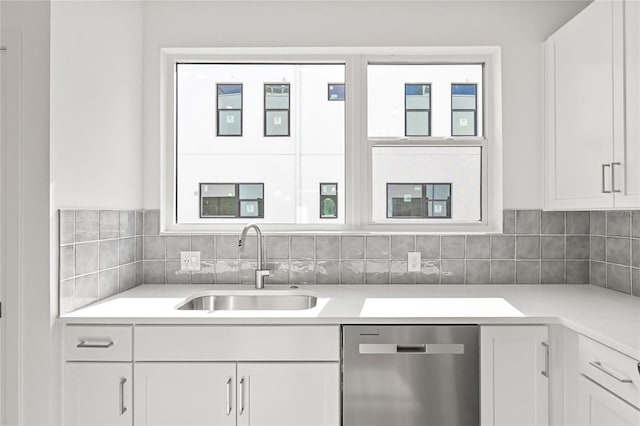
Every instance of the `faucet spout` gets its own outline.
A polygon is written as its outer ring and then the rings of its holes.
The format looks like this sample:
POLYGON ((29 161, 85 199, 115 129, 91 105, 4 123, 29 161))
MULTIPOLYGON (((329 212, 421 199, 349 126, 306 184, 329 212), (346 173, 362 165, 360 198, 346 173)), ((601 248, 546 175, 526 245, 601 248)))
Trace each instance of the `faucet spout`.
POLYGON ((238 244, 242 251, 244 248, 247 235, 250 229, 254 229, 256 233, 257 241, 257 253, 256 257, 257 263, 257 268, 255 271, 255 285, 256 289, 260 289, 264 288, 264 277, 270 276, 270 271, 264 268, 263 262, 263 258, 262 235, 260 228, 255 224, 249 224, 243 228, 238 244))

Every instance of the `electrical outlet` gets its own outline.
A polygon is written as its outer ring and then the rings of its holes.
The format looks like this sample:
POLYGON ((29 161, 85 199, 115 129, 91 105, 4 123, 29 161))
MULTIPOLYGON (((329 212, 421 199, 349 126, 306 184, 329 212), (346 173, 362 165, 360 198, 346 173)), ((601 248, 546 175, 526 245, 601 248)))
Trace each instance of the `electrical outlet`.
POLYGON ((181 251, 181 271, 200 271, 200 258, 201 254, 200 251, 181 251))
POLYGON ((408 252, 408 272, 420 272, 421 256, 421 252, 408 252))

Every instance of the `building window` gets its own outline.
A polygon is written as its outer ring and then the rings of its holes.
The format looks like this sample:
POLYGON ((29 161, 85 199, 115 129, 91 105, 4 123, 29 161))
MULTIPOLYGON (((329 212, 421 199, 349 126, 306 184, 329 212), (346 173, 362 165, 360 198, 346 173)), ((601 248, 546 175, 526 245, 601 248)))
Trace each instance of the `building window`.
POLYGON ((200 183, 200 218, 264 218, 264 183, 200 183))
POLYGON ((426 190, 427 213, 426 217, 431 218, 451 218, 451 193, 452 185, 449 183, 435 183, 431 184, 425 184, 426 190))
POLYGON ((217 136, 242 136, 242 84, 217 84, 217 136))
POLYGON ((290 84, 264 84, 264 136, 290 136, 290 84))
POLYGON ((431 84, 414 84, 405 83, 405 136, 430 136, 431 132, 431 84))
POLYGON ((451 183, 387 183, 387 218, 451 218, 451 183))
POLYGON ((345 85, 337 83, 329 83, 328 86, 328 101, 345 101, 345 85))
POLYGON ((338 217, 338 183, 320 183, 320 219, 334 218, 338 217))
POLYGON ((477 84, 451 84, 451 136, 477 136, 476 118, 477 112, 477 84))

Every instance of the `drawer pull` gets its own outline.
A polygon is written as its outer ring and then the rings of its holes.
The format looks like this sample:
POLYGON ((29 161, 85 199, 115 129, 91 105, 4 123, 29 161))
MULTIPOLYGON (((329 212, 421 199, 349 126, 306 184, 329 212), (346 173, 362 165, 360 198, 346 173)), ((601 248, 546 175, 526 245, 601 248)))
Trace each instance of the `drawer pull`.
POLYGON ((127 379, 126 378, 122 378, 120 382, 120 415, 124 415, 127 411, 127 407, 125 405, 125 384, 127 383, 127 379))
POLYGON ((611 377, 622 383, 632 383, 632 380, 623 378, 612 372, 604 368, 600 362, 598 361, 593 361, 588 364, 596 368, 611 377))
POLYGON ((77 348, 95 348, 106 349, 112 347, 114 343, 113 341, 109 341, 108 343, 90 343, 86 341, 83 340, 78 343, 77 348))
POLYGON ((541 342, 542 347, 543 346, 545 353, 544 370, 540 373, 545 377, 549 378, 549 345, 545 342, 541 342))

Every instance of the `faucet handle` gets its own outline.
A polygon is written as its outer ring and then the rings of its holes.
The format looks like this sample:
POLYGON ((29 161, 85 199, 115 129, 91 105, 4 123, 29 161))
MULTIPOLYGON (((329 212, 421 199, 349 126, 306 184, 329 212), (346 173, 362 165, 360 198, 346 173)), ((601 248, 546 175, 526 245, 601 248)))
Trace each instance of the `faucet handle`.
POLYGON ((270 275, 270 270, 266 269, 258 269, 257 271, 256 269, 256 274, 262 276, 262 277, 266 277, 270 275))

